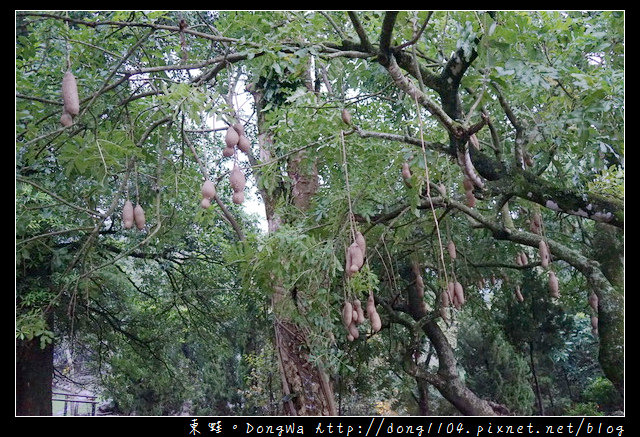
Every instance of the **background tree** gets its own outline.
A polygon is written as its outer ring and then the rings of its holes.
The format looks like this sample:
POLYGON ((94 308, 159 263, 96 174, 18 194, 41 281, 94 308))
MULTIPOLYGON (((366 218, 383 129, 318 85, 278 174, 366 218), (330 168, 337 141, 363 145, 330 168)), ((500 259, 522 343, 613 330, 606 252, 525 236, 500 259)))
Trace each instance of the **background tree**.
MULTIPOLYGON (((603 375, 623 395, 624 64, 622 12, 272 11, 76 12, 17 12, 16 17, 16 217, 18 377, 49 372, 32 366, 41 343, 52 362, 52 339, 81 330, 79 338, 104 345, 103 361, 118 371, 106 385, 129 410, 169 415, 190 402, 203 410, 224 411, 220 399, 238 411, 296 414, 346 412, 342 399, 372 399, 352 408, 359 413, 378 408, 412 412, 443 411, 479 415, 530 411, 521 358, 514 374, 492 392, 481 391, 479 381, 465 378, 467 366, 505 377, 504 354, 534 338, 533 326, 553 333, 558 354, 575 330, 590 331, 592 314, 597 322, 598 361, 603 375), (367 321, 358 326, 358 338, 350 342, 339 315, 344 301, 371 297, 383 320, 378 332, 367 321), (269 232, 261 233, 247 210, 234 202, 228 176, 235 163, 247 178, 246 200, 259 197, 269 232), (540 299, 525 301, 542 322, 507 330, 522 307, 507 306, 506 293, 525 278, 540 299), (81 108, 70 126, 61 125, 60 82, 68 69, 77 77, 81 108), (365 264, 353 276, 345 273, 345 252, 357 231, 365 235, 365 264), (252 142, 249 151, 223 155, 225 132, 239 122, 252 142), (142 231, 124 228, 119 216, 126 200, 143 206, 147 219, 142 231), (208 372, 220 372, 245 395, 247 387, 265 383, 265 395, 248 398, 216 387, 208 372), (165 376, 184 366, 196 373, 184 385, 183 398, 166 398, 176 387, 165 376), (493 348, 470 336, 471 314, 482 314, 481 328, 496 339, 493 348), (200 185, 209 178, 217 189, 208 209, 200 208, 200 185), (448 283, 461 284, 465 296, 447 305, 448 283), (557 298, 543 293, 552 271, 560 282, 557 298), (468 359, 470 349, 487 351, 485 364, 468 359), (542 242, 550 253, 549 264, 539 251, 542 242), (233 364, 241 366, 242 374, 232 375, 233 364), (272 394, 274 384, 282 384, 282 393, 272 394), (369 377, 380 383, 363 386, 369 377), (307 409, 306 399, 319 400, 307 409)), ((554 375, 538 398, 558 399, 560 379, 554 375)), ((553 365, 577 359, 572 348, 553 365)), ((535 346, 527 361, 541 367, 535 346)), ((47 411, 26 405, 22 413, 47 411)), ((32 397, 20 384, 19 397, 32 397)), ((592 367, 586 360, 576 372, 592 367)))

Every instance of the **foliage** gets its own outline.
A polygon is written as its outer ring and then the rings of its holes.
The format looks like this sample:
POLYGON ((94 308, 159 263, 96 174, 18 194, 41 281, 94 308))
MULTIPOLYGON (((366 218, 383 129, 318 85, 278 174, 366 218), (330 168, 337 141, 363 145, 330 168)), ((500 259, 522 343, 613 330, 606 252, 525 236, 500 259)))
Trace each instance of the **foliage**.
POLYGON ((590 381, 583 395, 589 405, 596 405, 600 412, 609 413, 614 412, 619 406, 621 401, 619 392, 613 387, 610 381, 602 377, 598 377, 590 381))
MULTIPOLYGON (((309 334, 310 357, 331 373, 342 414, 416 414, 416 380, 404 359, 415 352, 422 371, 437 374, 441 356, 426 330, 416 331, 410 301, 415 282, 410 263, 421 264, 427 313, 461 359, 454 371, 473 392, 523 415, 534 411, 531 365, 545 370, 540 382, 556 402, 558 414, 592 408, 590 402, 615 404, 612 394, 595 383, 586 391, 584 382, 603 376, 595 364, 596 349, 618 351, 605 332, 598 344, 589 332, 587 296, 594 287, 607 299, 609 290, 590 260, 595 232, 593 217, 624 218, 624 13, 617 11, 400 11, 394 16, 389 53, 378 52, 389 14, 382 11, 103 11, 21 12, 16 15, 16 332, 18 339, 40 338, 43 344, 66 336, 95 347, 94 363, 105 391, 125 413, 175 414, 187 408, 198 414, 278 414, 283 410, 277 359, 271 337, 274 310, 281 311, 309 334), (376 296, 385 328, 375 335, 363 324, 359 340, 347 342, 339 311, 345 298, 365 300, 371 290, 376 296), (457 148, 470 146, 427 101, 436 102, 463 131, 478 122, 479 149, 468 152, 486 184, 475 189, 476 207, 466 206, 457 148), (263 233, 247 204, 233 205, 227 176, 233 162, 238 162, 248 177, 247 198, 269 203, 282 224, 276 232, 263 233), (319 185, 307 209, 292 203, 291 158, 302 152, 309 158, 302 172, 317 173, 319 185), (543 237, 553 246, 552 268, 561 280, 561 297, 551 301, 545 288, 549 268, 539 267, 537 235, 529 231, 533 212, 542 213, 543 237), (70 127, 61 127, 60 77, 68 68, 77 76, 83 110, 70 127), (367 238, 367 263, 353 278, 345 279, 344 254, 356 227, 367 238), (245 125, 253 153, 222 157, 223 136, 228 124, 239 120, 245 125), (443 320, 439 308, 446 283, 453 278, 464 285, 467 303, 443 320), (122 228, 120 213, 126 199, 144 206, 148 223, 143 231, 122 228), (214 181, 220 201, 208 209, 199 208, 202 179, 214 181), (392 52, 404 76, 420 93, 420 100, 403 88, 383 59, 392 52), (287 292, 280 309, 270 307, 274 283, 287 292), (520 267, 512 261, 523 250, 532 264, 520 267), (449 260, 445 244, 454 240, 459 257, 449 260), (350 111, 353 122, 349 127, 339 118, 342 107, 350 111), (526 300, 518 304, 511 293, 519 283, 526 300), (399 169, 408 162, 413 176, 404 182, 399 169), (263 108, 252 104, 256 92, 262 92, 263 108), (521 153, 533 159, 528 166, 517 161, 521 153), (464 70, 451 67, 458 55, 464 70), (56 324, 50 327, 47 317, 54 311, 56 324)), ((451 413, 453 402, 431 387, 432 411, 451 413)), ((613 300, 602 307, 617 324, 623 312, 613 300)))
POLYGON ((530 371, 527 358, 519 351, 506 341, 503 331, 494 326, 478 326, 477 322, 471 320, 465 322, 459 335, 460 339, 460 349, 468 385, 481 396, 495 400, 505 405, 509 405, 513 413, 519 415, 531 415, 533 411, 534 399, 533 388, 530 383, 530 371))

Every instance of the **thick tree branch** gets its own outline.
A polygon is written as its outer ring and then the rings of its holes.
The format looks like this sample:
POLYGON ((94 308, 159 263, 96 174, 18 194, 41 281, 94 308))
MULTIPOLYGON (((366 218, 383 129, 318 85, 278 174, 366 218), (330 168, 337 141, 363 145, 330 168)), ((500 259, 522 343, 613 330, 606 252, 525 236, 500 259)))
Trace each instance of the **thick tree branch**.
POLYGON ((438 142, 431 142, 423 143, 420 138, 414 137, 407 135, 398 134, 383 132, 371 131, 363 130, 356 126, 354 131, 362 138, 375 138, 399 142, 412 145, 421 148, 424 143, 425 149, 433 150, 441 153, 448 154, 449 150, 446 145, 438 142))
POLYGON ((398 13, 398 11, 387 11, 385 14, 382 25, 379 40, 379 51, 378 60, 381 65, 387 67, 391 56, 391 52, 390 50, 393 30, 398 13))
POLYGON ((360 21, 355 12, 349 10, 348 15, 359 38, 361 46, 363 47, 366 52, 372 53, 375 51, 369 40, 363 27, 360 21))
MULTIPOLYGON (((487 188, 491 194, 513 194, 523 199, 529 200, 553 211, 585 218, 599 222, 606 223, 622 229, 624 228, 624 203, 612 198, 607 198, 596 193, 577 192, 573 190, 559 187, 534 173, 517 168, 513 168, 500 175, 499 179, 487 183, 487 188)), ((478 166, 480 173, 484 167, 478 166)))
POLYGON ((391 56, 386 66, 387 69, 395 84, 421 105, 427 109, 446 129, 452 135, 456 137, 462 137, 464 134, 464 130, 461 124, 455 121, 446 113, 444 109, 412 83, 409 79, 405 77, 397 63, 394 56, 391 56))

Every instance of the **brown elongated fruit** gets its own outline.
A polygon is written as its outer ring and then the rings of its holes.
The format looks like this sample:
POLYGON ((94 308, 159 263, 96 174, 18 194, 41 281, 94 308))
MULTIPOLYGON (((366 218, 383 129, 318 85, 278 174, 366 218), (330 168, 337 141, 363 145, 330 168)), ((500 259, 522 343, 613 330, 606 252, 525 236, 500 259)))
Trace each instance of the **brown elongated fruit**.
POLYGON ((442 291, 441 299, 442 307, 448 307, 451 305, 455 286, 453 282, 449 282, 447 285, 447 290, 442 291))
POLYGON ((351 252, 348 246, 345 252, 345 272, 349 278, 352 276, 351 269, 352 261, 351 252))
POLYGON ((458 307, 461 307, 465 302, 464 291, 462 286, 460 282, 456 281, 454 285, 454 289, 455 297, 457 301, 458 305, 458 307))
POLYGON ((412 175, 409 164, 407 162, 403 162, 401 171, 403 179, 407 180, 411 178, 412 175))
POLYGON ((463 186, 466 192, 467 191, 472 191, 474 187, 473 183, 469 178, 465 177, 463 180, 463 186))
POLYGON ((421 273, 421 269, 419 263, 415 261, 411 263, 412 270, 415 280, 416 295, 421 298, 425 297, 424 296, 424 282, 421 273))
POLYGON ((353 336, 349 333, 347 336, 348 341, 353 342, 355 340, 353 336))
POLYGON ((523 159, 526 166, 531 167, 534 165, 534 161, 532 156, 528 151, 524 151, 523 155, 523 159))
POLYGON ((141 206, 141 205, 137 204, 134 209, 134 220, 137 227, 140 230, 144 229, 146 222, 145 212, 141 206))
POLYGON ((539 235, 540 233, 540 228, 539 228, 534 220, 531 220, 530 223, 529 228, 531 232, 539 235))
POLYGON ((355 339, 359 338, 359 331, 355 323, 352 321, 350 325, 347 328, 350 336, 354 338, 355 339))
POLYGON ((239 136, 241 136, 245 135, 245 132, 244 127, 241 122, 237 122, 232 125, 232 126, 235 130, 239 136))
POLYGON ((367 314, 367 316, 370 320, 371 313, 376 312, 375 305, 375 299, 372 291, 370 291, 368 296, 366 308, 367 314))
POLYGON ((535 224, 538 228, 541 228, 542 226, 542 217, 540 212, 538 211, 534 211, 532 218, 535 224))
POLYGON ((521 265, 525 266, 526 265, 528 264, 528 259, 525 253, 526 252, 520 252, 519 256, 520 256, 521 261, 521 265))
POLYGON ((236 192, 240 192, 244 190, 246 184, 246 180, 243 173, 237 163, 234 163, 234 166, 231 172, 230 177, 230 182, 232 189, 236 192))
POLYGON ((532 214, 531 220, 530 229, 533 233, 539 234, 537 235, 541 234, 542 228, 542 218, 540 212, 536 211, 532 214))
POLYGON ((201 187, 201 191, 202 197, 208 199, 212 199, 216 194, 216 190, 214 185, 213 182, 207 179, 203 183, 201 187))
POLYGON ((203 209, 207 209, 211 206, 211 202, 209 198, 208 198, 205 197, 201 199, 200 205, 203 209))
POLYGON ((61 116, 60 121, 60 122, 63 126, 68 127, 72 125, 73 123, 73 119, 71 115, 65 111, 61 116))
POLYGON ((367 300, 367 317, 371 325, 371 330, 374 332, 378 332, 382 327, 382 320, 380 320, 380 316, 376 308, 376 304, 375 299, 373 296, 373 291, 369 291, 369 296, 367 300))
POLYGON ((539 252, 541 260, 541 265, 546 268, 549 264, 550 258, 548 247, 545 241, 544 240, 540 240, 539 245, 539 252))
POLYGON ((355 241, 358 245, 364 258, 366 255, 366 241, 363 235, 360 231, 356 231, 355 236, 355 241))
POLYGON ((597 312, 598 310, 598 305, 599 299, 597 295, 593 292, 592 292, 589 297, 589 303, 593 311, 597 312))
POLYGON ((466 199, 467 201, 467 205, 471 208, 475 207, 476 203, 476 199, 471 190, 465 192, 466 199))
POLYGON ((349 251, 351 255, 351 264, 350 269, 351 273, 355 273, 360 270, 364 262, 364 257, 361 250, 359 245, 355 242, 349 246, 349 251))
POLYGON ((363 311, 361 302, 357 299, 355 299, 352 304, 355 311, 357 315, 356 322, 358 324, 360 324, 364 322, 365 318, 364 311, 363 311))
POLYGON ((245 198, 244 193, 245 192, 240 191, 238 192, 234 192, 232 196, 232 199, 233 203, 238 204, 238 205, 243 203, 245 198))
POLYGON ((452 301, 453 308, 454 307, 459 310, 461 307, 461 305, 457 298, 457 297, 454 292, 453 298, 452 301))
POLYGON ((238 143, 239 139, 239 135, 237 131, 232 127, 229 127, 226 132, 225 137, 225 142, 226 146, 231 148, 235 147, 238 143))
POLYGON ((342 321, 344 326, 348 329, 353 319, 353 308, 352 304, 348 301, 345 301, 342 308, 342 321))
POLYGON ((370 316, 370 321, 373 333, 380 331, 381 327, 381 319, 377 311, 374 311, 370 316))
POLYGON ((522 266, 523 264, 522 260, 521 253, 517 253, 516 256, 516 263, 518 266, 522 266))
POLYGON ((240 135, 237 146, 240 150, 246 154, 249 154, 251 145, 248 139, 245 135, 240 135))
POLYGON ((554 271, 549 271, 549 287, 550 295, 555 298, 559 298, 559 287, 558 280, 556 275, 554 271))
POLYGON ((521 286, 517 285, 515 290, 515 294, 517 299, 519 302, 523 302, 524 300, 524 298, 521 292, 520 287, 521 286))
POLYGON ((64 112, 68 113, 72 117, 79 114, 79 99, 76 79, 72 72, 69 70, 63 75, 62 86, 62 95, 64 108, 64 112))
POLYGON ((345 108, 343 108, 341 112, 341 117, 343 122, 348 125, 351 125, 351 115, 349 111, 345 108))
POLYGON ((132 228, 134 221, 134 209, 133 205, 131 201, 127 200, 124 205, 122 212, 123 227, 126 229, 132 228))
POLYGON ((234 147, 225 147, 222 152, 224 157, 231 157, 235 154, 235 150, 234 147))
POLYGON ((450 257, 452 260, 456 259, 456 247, 454 242, 452 241, 454 240, 450 240, 447 247, 450 257))

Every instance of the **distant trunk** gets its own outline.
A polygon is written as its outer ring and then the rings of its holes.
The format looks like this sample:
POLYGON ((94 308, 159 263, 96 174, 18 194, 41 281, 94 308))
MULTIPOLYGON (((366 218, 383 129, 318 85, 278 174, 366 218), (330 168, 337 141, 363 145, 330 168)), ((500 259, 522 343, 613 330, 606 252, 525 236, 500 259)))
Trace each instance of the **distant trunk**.
POLYGON ((536 367, 534 359, 534 348, 533 343, 529 343, 529 350, 530 366, 532 373, 533 380, 535 388, 536 400, 538 407, 538 411, 539 415, 544 416, 545 414, 544 403, 543 405, 542 395, 537 375, 536 367))
POLYGON ((52 389, 53 367, 53 344, 49 343, 45 348, 40 348, 40 338, 29 340, 16 340, 16 416, 52 416, 52 389))
MULTIPOLYGON (((293 298, 290 291, 274 283, 272 306, 274 313, 274 325, 276 348, 278 355, 282 384, 284 409, 286 415, 312 415, 316 416, 337 415, 333 390, 327 375, 320 365, 312 364, 310 360, 307 333, 303 328, 290 321, 279 309, 284 302, 293 298)), ((287 195, 299 209, 306 209, 318 185, 316 163, 307 159, 303 153, 292 157, 288 164, 288 173, 290 180, 291 192, 287 195)), ((265 163, 272 158, 273 140, 270 134, 263 129, 263 94, 257 87, 251 90, 255 100, 258 123, 260 154, 260 160, 265 163)), ((269 232, 276 232, 282 223, 275 206, 282 192, 268 193, 263 189, 261 195, 265 204, 265 209, 269 232)))
POLYGON ((592 289, 598 297, 598 310, 599 360, 602 369, 605 374, 624 397, 624 231, 604 223, 596 223, 596 230, 592 244, 592 256, 599 263, 601 272, 608 284, 601 278, 594 278, 591 282, 592 289))

